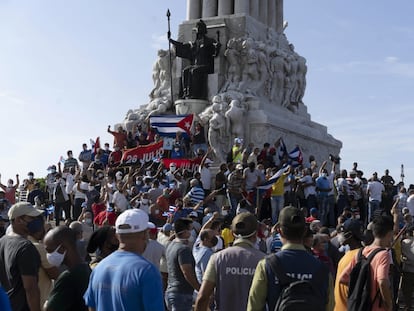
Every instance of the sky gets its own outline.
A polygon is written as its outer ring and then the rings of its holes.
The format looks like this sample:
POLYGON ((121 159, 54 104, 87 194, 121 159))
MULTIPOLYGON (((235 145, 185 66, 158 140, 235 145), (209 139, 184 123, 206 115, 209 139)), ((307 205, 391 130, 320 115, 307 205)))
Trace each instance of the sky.
MULTIPOLYGON (((22 180, 30 170, 38 177, 45 177, 48 165, 55 164, 71 149, 77 157, 83 143, 100 136, 102 144, 113 140, 106 132, 107 126, 122 122, 127 111, 148 103, 148 95, 152 88, 151 73, 157 50, 168 47, 166 36, 167 27, 166 10, 170 8, 172 37, 176 38, 179 24, 186 19, 186 0, 119 1, 111 0, 44 0, 40 1, 22 0, 0 0, 0 98, 2 134, 2 147, 0 151, 0 172, 3 183, 19 174, 22 180)), ((405 164, 405 183, 414 183, 412 124, 414 109, 411 100, 414 83, 414 21, 411 16, 414 9, 414 1, 358 0, 339 1, 325 0, 289 0, 284 2, 284 19, 289 22, 285 33, 297 52, 306 58, 308 67, 307 84, 304 100, 313 121, 326 125, 330 134, 343 142, 341 168, 350 169, 355 160, 368 178, 375 170, 381 176, 387 167, 396 181, 400 181, 400 165, 405 164)))

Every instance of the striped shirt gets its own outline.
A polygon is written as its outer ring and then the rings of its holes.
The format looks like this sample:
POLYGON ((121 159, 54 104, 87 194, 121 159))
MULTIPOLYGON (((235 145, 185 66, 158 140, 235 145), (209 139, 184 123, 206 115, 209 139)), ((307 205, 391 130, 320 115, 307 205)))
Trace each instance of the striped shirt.
POLYGON ((203 189, 199 187, 192 187, 188 193, 187 194, 193 204, 196 204, 204 200, 205 194, 203 189))

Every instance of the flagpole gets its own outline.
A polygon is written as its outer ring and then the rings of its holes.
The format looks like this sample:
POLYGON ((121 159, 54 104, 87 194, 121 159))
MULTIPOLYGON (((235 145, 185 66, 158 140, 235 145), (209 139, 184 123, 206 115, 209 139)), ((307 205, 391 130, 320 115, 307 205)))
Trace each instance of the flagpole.
POLYGON ((172 106, 174 104, 173 95, 173 86, 172 67, 172 61, 171 46, 170 37, 171 39, 170 22, 170 18, 171 14, 169 9, 168 9, 166 14, 168 22, 168 30, 167 34, 169 46, 169 58, 170 76, 170 90, 171 102, 172 106))

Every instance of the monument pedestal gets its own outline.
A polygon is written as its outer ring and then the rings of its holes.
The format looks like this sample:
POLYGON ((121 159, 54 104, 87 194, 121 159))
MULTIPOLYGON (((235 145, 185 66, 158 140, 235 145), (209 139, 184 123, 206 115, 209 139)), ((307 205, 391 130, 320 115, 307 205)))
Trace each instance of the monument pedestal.
POLYGON ((175 109, 176 115, 184 115, 193 113, 196 114, 200 114, 209 105, 209 101, 205 100, 195 99, 179 99, 174 102, 175 109))

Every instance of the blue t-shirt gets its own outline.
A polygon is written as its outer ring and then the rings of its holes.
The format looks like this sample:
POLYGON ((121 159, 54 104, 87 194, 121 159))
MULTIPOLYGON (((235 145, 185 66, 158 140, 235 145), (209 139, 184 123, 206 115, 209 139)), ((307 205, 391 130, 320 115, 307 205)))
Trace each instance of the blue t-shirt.
POLYGON ((84 296, 86 305, 93 308, 97 311, 121 311, 134 310, 163 311, 164 309, 161 275, 155 266, 141 256, 131 252, 123 251, 116 251, 101 261, 92 272, 88 288, 84 296))
MULTIPOLYGON (((316 188, 319 189, 330 189, 330 183, 328 178, 323 176, 321 176, 316 179, 316 188)), ((327 197, 329 192, 330 191, 317 191, 319 197, 327 197)))
POLYGON ((0 310, 5 311, 12 311, 10 304, 10 302, 8 296, 2 287, 0 285, 0 310))

